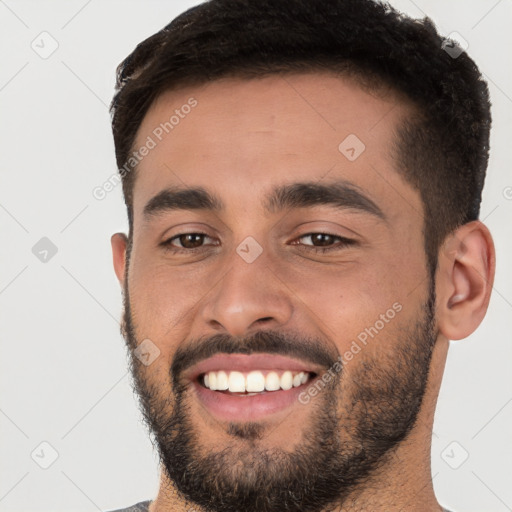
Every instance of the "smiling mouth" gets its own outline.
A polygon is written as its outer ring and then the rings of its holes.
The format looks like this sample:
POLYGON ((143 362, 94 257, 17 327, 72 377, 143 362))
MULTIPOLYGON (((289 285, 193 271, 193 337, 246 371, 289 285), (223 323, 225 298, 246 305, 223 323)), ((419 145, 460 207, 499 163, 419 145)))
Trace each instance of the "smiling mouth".
POLYGON ((192 384, 193 395, 205 411, 221 421, 258 421, 268 418, 289 408, 303 406, 299 398, 306 388, 318 379, 323 367, 307 361, 280 355, 267 353, 245 354, 217 354, 196 364, 183 377, 192 384))
POLYGON ((212 371, 199 375, 198 380, 200 385, 212 391, 222 392, 228 394, 235 394, 241 396, 252 396, 269 392, 284 391, 299 387, 305 384, 316 376, 314 373, 305 371, 289 371, 277 370, 273 371, 263 370, 254 370, 249 372, 231 371, 219 370, 221 371, 212 371))

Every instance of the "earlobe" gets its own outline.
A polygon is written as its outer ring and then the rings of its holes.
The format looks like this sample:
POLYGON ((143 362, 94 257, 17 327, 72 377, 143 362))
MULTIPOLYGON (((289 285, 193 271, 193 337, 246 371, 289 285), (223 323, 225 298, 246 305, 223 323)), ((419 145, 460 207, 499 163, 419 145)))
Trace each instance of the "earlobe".
POLYGON ((485 316, 488 306, 494 278, 495 268, 495 250, 491 235, 485 225, 478 221, 474 221, 462 226, 448 238, 440 252, 438 273, 436 281, 438 325, 441 332, 446 338, 453 340, 463 339, 475 331, 485 316))
POLYGON ((127 236, 123 233, 115 233, 111 238, 111 243, 114 269, 117 277, 122 287, 124 286, 124 282, 126 261, 126 252, 128 241, 127 236))

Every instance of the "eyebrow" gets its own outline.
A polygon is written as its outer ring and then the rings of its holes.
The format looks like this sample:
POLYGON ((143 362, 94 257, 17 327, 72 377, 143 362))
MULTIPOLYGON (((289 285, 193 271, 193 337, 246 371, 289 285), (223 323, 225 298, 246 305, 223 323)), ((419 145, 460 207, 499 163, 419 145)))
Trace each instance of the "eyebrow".
MULTIPOLYGON (((387 218, 377 204, 368 197, 354 184, 344 181, 337 181, 328 183, 306 182, 288 184, 275 187, 265 199, 263 205, 267 212, 275 214, 287 209, 309 208, 320 205, 330 206, 344 210, 349 209, 372 215, 382 220, 387 218)), ((202 187, 185 188, 180 186, 163 190, 148 201, 144 208, 143 215, 146 220, 172 210, 203 210, 221 212, 225 208, 222 200, 202 187)))

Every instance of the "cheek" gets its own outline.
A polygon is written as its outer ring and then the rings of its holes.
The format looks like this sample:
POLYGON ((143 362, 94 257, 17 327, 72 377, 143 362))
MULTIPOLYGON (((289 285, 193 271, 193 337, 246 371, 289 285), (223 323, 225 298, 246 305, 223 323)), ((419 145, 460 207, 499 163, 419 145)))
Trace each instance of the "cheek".
MULTIPOLYGON (((425 278, 424 271, 418 282, 418 269, 406 269, 406 263, 399 256, 391 253, 388 259, 381 252, 375 258, 349 264, 336 266, 318 266, 316 270, 294 272, 282 270, 282 275, 295 295, 298 310, 307 317, 327 336, 333 340, 341 354, 348 350, 359 352, 354 342, 364 347, 376 338, 382 339, 395 336, 393 333, 402 322, 407 322, 409 317, 415 314, 414 306, 419 298, 410 293, 417 288, 419 294, 424 294, 424 286, 418 286, 425 278)), ((422 261, 420 252, 414 262, 422 261)))
POLYGON ((136 337, 139 342, 147 338, 157 345, 162 355, 150 366, 156 370, 163 362, 169 360, 169 355, 175 349, 169 344, 169 340, 176 339, 184 334, 179 331, 180 319, 188 309, 185 301, 189 298, 189 294, 184 294, 182 289, 176 281, 175 276, 163 267, 152 264, 150 258, 145 258, 141 251, 134 251, 131 256, 128 281, 129 289, 130 306, 136 337))
POLYGON ((219 273, 215 271, 199 270, 192 271, 156 261, 150 257, 146 258, 140 253, 133 256, 129 279, 131 308, 138 338, 149 338, 157 345, 161 352, 164 361, 171 361, 174 353, 179 345, 191 336, 192 328, 198 313, 198 307, 219 280, 219 273))

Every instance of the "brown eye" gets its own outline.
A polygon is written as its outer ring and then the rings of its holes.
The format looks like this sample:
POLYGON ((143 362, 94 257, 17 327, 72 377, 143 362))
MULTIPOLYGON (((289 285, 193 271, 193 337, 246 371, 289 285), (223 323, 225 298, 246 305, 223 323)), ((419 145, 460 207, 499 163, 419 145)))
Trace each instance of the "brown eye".
POLYGON ((333 250, 339 250, 351 245, 357 245, 356 241, 336 235, 325 233, 309 233, 304 235, 303 235, 296 240, 301 241, 309 238, 313 243, 301 243, 306 249, 318 252, 327 252, 333 250))
POLYGON ((310 233, 301 236, 297 239, 300 240, 309 238, 313 242, 310 244, 303 244, 307 246, 323 247, 332 245, 336 240, 336 239, 346 243, 348 242, 352 242, 351 240, 335 235, 327 233, 310 233))
POLYGON ((182 250, 189 250, 191 251, 195 249, 202 248, 204 243, 205 239, 210 239, 212 238, 203 233, 183 233, 175 236, 164 242, 162 245, 173 250, 179 251, 182 250))
POLYGON ((329 234, 323 233, 315 233, 313 234, 305 235, 305 237, 311 237, 314 246, 324 246, 331 245, 334 241, 335 238, 340 238, 329 234))
POLYGON ((204 240, 204 235, 198 234, 187 234, 183 235, 180 235, 178 238, 181 246, 185 248, 195 248, 200 246, 204 240))

